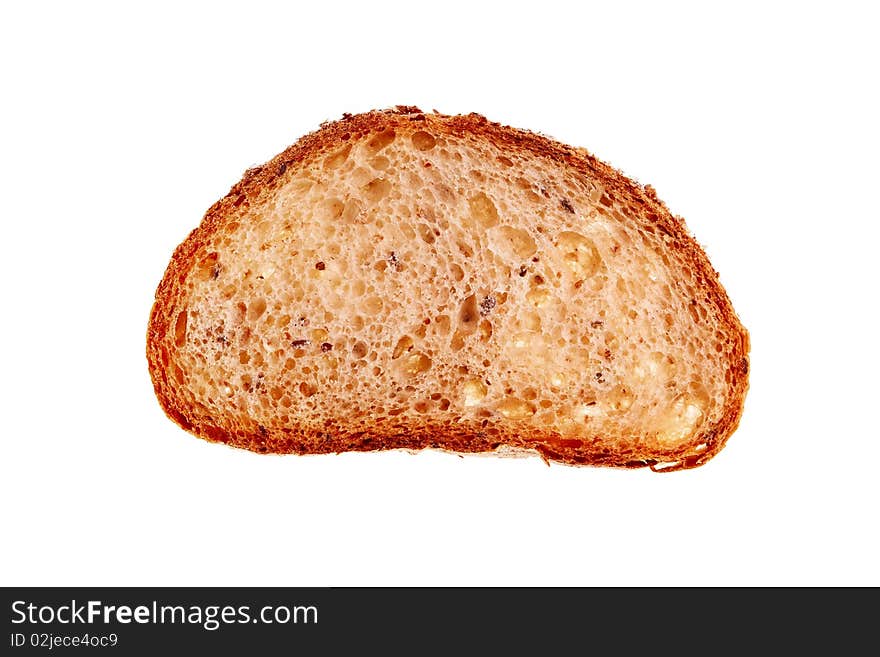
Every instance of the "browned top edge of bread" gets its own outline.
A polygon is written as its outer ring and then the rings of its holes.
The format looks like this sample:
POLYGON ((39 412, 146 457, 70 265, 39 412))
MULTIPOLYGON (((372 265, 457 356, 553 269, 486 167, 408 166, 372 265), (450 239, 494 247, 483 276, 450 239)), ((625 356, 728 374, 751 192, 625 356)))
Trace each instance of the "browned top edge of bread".
POLYGON ((633 468, 647 467, 662 472, 698 467, 718 453, 739 424, 748 387, 749 359, 749 337, 702 248, 688 232, 682 218, 673 216, 649 184, 642 187, 582 148, 575 148, 538 134, 501 125, 476 114, 450 116, 434 112, 428 114, 413 106, 398 106, 393 109, 344 116, 341 120, 323 123, 320 129, 303 137, 264 165, 249 169, 227 195, 210 207, 199 226, 177 247, 156 292, 147 330, 147 358, 155 392, 165 413, 181 427, 205 439, 264 453, 325 453, 403 448, 414 449, 433 448, 463 453, 492 451, 502 445, 537 452, 548 462, 633 468), (222 428, 191 420, 174 393, 175 384, 168 376, 169 356, 163 340, 173 321, 174 301, 195 262, 195 255, 219 229, 226 216, 241 211, 279 184, 290 166, 365 134, 405 124, 421 124, 451 135, 484 137, 500 148, 529 153, 555 161, 601 182, 609 196, 650 220, 684 258, 716 307, 731 336, 738 336, 731 364, 735 375, 719 422, 703 431, 699 440, 707 447, 696 453, 689 446, 659 456, 618 451, 588 452, 571 448, 569 442, 552 432, 533 428, 527 440, 512 432, 500 439, 452 426, 388 427, 382 432, 356 432, 344 426, 327 426, 321 431, 292 430, 274 434, 262 426, 232 435, 222 428))

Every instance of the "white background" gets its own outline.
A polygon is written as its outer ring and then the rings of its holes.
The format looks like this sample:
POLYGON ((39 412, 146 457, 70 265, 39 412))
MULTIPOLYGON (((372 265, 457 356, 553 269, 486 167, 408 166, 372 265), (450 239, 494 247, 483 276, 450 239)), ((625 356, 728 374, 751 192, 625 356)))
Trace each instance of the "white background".
POLYGON ((0 585, 880 585, 877 509, 880 447, 877 326, 878 180, 877 20, 867 3, 736 3, 723 10, 706 4, 543 2, 528 4, 447 2, 261 4, 5 3, 0 11, 2 236, 2 453, 0 457, 0 585), (753 341, 751 385, 741 426, 718 457, 699 469, 671 474, 545 465, 541 460, 396 453, 306 457, 265 457, 197 440, 166 419, 154 397, 145 360, 145 329, 154 292, 173 249, 247 168, 265 161, 325 120, 399 103, 450 113, 472 112, 584 147, 656 190, 703 244, 753 341))

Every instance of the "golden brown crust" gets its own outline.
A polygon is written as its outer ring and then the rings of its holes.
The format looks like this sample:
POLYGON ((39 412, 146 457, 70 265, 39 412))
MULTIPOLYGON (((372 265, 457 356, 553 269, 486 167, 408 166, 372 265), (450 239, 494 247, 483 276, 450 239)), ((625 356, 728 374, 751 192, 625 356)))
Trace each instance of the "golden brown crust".
POLYGON ((697 467, 718 453, 739 424, 748 385, 749 339, 703 250, 686 230, 683 220, 672 215, 650 186, 642 187, 582 149, 570 147, 540 135, 494 123, 477 114, 450 116, 435 113, 427 114, 415 107, 399 106, 395 109, 343 116, 341 120, 323 124, 319 130, 304 137, 264 165, 246 171, 241 181, 208 210, 200 225, 178 246, 157 290, 148 325, 147 358, 155 392, 165 413, 183 428, 204 439, 260 452, 307 454, 404 448, 409 449, 433 448, 463 453, 492 451, 502 446, 538 452, 545 460, 571 464, 596 465, 669 471, 697 467), (186 407, 175 393, 174 366, 165 335, 173 328, 175 302, 200 250, 230 216, 235 216, 276 187, 292 165, 370 132, 422 122, 433 130, 463 138, 486 139, 500 147, 552 160, 600 182, 610 200, 647 219, 685 260, 717 312, 724 330, 735 342, 730 364, 729 388, 721 419, 685 447, 660 453, 608 448, 599 442, 567 439, 551 431, 533 430, 527 438, 510 431, 491 433, 469 430, 453 425, 387 426, 364 431, 342 421, 318 430, 299 428, 269 430, 260 425, 227 429, 201 419, 209 414, 186 407))

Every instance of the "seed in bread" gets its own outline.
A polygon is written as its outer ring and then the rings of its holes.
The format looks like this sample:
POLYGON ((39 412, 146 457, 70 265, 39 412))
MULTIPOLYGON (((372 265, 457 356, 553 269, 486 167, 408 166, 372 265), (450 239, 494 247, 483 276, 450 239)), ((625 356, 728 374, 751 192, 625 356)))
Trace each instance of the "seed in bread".
POLYGON ((678 469, 700 465, 719 451, 740 420, 748 377, 748 338, 702 249, 653 193, 587 153, 535 134, 491 123, 479 115, 449 116, 403 107, 342 118, 307 136, 264 165, 248 171, 175 252, 158 289, 149 322, 147 352, 150 372, 161 407, 183 428, 202 438, 260 452, 300 454, 399 448, 439 448, 458 452, 529 451, 562 463, 678 469))

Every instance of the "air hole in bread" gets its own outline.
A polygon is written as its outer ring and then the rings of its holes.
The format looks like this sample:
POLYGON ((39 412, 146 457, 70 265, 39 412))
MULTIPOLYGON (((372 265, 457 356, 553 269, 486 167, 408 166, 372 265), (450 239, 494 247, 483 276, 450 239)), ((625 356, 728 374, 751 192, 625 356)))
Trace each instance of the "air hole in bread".
POLYGON ((386 179, 380 178, 376 178, 367 183, 363 188, 364 196, 368 202, 373 204, 377 203, 387 196, 391 188, 391 184, 386 179))
POLYGON ((495 246, 500 252, 502 256, 504 256, 513 264, 530 257, 535 254, 537 249, 536 242, 526 230, 506 225, 502 225, 494 229, 492 235, 497 235, 495 242, 495 246))
POLYGON ((421 223, 416 226, 419 235, 424 242, 428 244, 433 244, 436 240, 435 229, 429 225, 424 223, 421 223))
POLYGON ((410 351, 413 346, 413 341, 411 337, 407 335, 405 335, 398 340, 394 348, 392 355, 392 359, 397 359, 406 352, 410 351))
POLYGON ((331 155, 326 158, 324 162, 324 168, 331 170, 339 168, 347 159, 352 148, 351 144, 348 144, 331 155))
POLYGON ((196 279, 203 282, 218 278, 221 270, 219 262, 219 253, 213 252, 204 257, 197 267, 195 275, 196 279))
POLYGON ((534 405, 521 399, 513 397, 507 397, 496 405, 496 409, 504 418, 515 420, 524 420, 535 414, 536 410, 534 405))
POLYGON ((260 318, 266 309, 267 304, 264 298, 258 298, 251 301, 247 308, 247 319, 249 322, 253 322, 260 318))
POLYGON ((470 227, 478 229, 487 229, 497 225, 499 222, 499 216, 494 202, 483 192, 479 193, 469 198, 468 202, 470 213, 470 227))
POLYGON ((186 341, 187 321, 188 316, 186 311, 181 311, 176 318, 174 330, 175 342, 176 347, 183 347, 186 341))
POLYGON ((423 353, 416 352, 404 357, 402 363, 402 370, 404 374, 410 377, 414 377, 427 371, 432 367, 432 361, 428 356, 423 353))
POLYGON ((563 261, 576 280, 582 280, 595 274, 601 263, 601 259, 593 241, 579 233, 572 231, 563 231, 557 237, 557 247, 561 251, 563 261))
POLYGON ((321 201, 321 207, 324 217, 331 220, 337 220, 342 216, 345 209, 345 204, 340 200, 336 198, 332 198, 321 201))
POLYGON ((479 326, 480 330, 480 341, 485 343, 491 338, 493 330, 491 322, 487 320, 481 321, 479 326))
POLYGON ((466 258, 472 258, 475 252, 471 245, 466 242, 462 240, 456 240, 455 245, 458 249, 459 253, 466 258))
POLYGON ((366 143, 366 150, 370 153, 374 154, 390 145, 395 140, 396 134, 393 128, 387 128, 373 135, 366 143))
POLYGON ((383 310, 383 302, 381 298, 375 294, 366 298, 363 302, 362 307, 367 314, 373 316, 377 315, 383 310))
POLYGON ((420 151, 428 151, 434 148, 436 144, 436 140, 433 135, 425 131, 417 131, 412 135, 411 140, 414 147, 420 151))
POLYGON ((472 294, 465 299, 461 305, 458 316, 459 326, 459 331, 464 335, 472 333, 476 330, 479 319, 479 311, 477 305, 476 295, 472 294))
POLYGON ((437 334, 441 336, 447 335, 450 329, 450 320, 448 315, 442 315, 435 318, 433 326, 433 331, 437 334))

